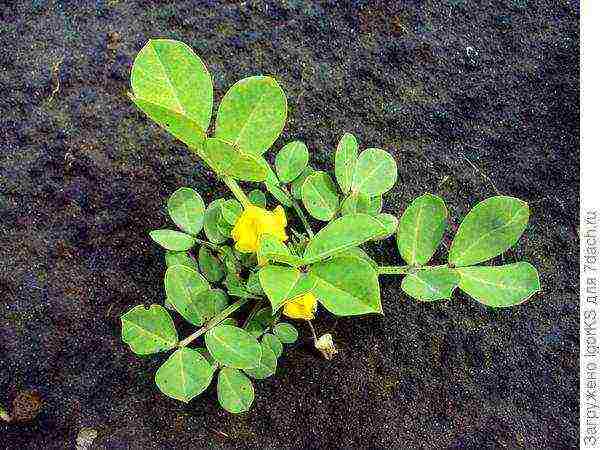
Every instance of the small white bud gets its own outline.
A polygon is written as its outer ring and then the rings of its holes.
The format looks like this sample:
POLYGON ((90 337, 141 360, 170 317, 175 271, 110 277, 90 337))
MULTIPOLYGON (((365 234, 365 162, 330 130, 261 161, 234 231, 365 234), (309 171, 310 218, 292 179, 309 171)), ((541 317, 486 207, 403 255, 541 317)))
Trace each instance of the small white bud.
POLYGON ((334 355, 338 353, 337 349, 335 348, 331 334, 328 333, 323 335, 315 341, 315 348, 319 350, 325 359, 330 360, 332 359, 334 355))

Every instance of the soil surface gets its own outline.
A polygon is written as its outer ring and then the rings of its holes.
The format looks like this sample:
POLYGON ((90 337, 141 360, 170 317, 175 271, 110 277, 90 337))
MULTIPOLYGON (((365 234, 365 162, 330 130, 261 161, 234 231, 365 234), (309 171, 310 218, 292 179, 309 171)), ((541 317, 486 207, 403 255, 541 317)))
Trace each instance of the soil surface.
MULTIPOLYGON (((578 446, 579 1, 567 0, 312 1, 308 0, 188 1, 97 0, 93 1, 0 1, 0 350, 0 403, 7 404, 22 390, 36 390, 45 400, 41 414, 29 424, 0 424, 1 449, 72 449, 80 428, 91 427, 99 432, 92 448, 113 449, 468 449, 497 448, 560 449, 578 446), (539 269, 544 290, 522 306, 493 311, 458 293, 449 301, 419 304, 400 293, 400 277, 381 277, 384 316, 335 320, 322 312, 316 325, 320 334, 331 330, 341 351, 332 362, 323 361, 311 348, 308 329, 302 328, 303 339, 287 349, 275 376, 257 383, 255 405, 249 413, 233 416, 219 409, 214 388, 186 405, 162 396, 152 378, 165 356, 138 358, 120 340, 120 315, 136 304, 163 303, 163 255, 146 233, 167 223, 165 200, 179 186, 194 186, 208 201, 226 192, 186 149, 139 113, 127 97, 132 59, 150 37, 171 37, 189 43, 208 65, 215 79, 217 101, 232 83, 249 75, 268 74, 277 78, 289 97, 289 121, 275 148, 295 138, 307 142, 314 167, 332 169, 332 151, 344 131, 356 133, 363 147, 380 147, 392 152, 399 165, 399 183, 385 198, 384 211, 398 215, 417 196, 428 191, 445 197, 455 227, 473 204, 498 192, 530 201, 532 220, 517 248, 503 256, 504 261, 528 260, 539 269)), ((393 238, 368 249, 380 264, 401 264, 393 238)))

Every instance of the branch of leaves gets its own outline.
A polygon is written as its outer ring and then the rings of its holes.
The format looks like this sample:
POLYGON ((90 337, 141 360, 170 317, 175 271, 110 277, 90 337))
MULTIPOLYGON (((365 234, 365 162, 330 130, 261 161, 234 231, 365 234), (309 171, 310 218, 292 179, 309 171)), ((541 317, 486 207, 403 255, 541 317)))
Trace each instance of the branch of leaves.
POLYGON ((450 298, 454 290, 458 287, 479 302, 492 307, 506 307, 521 304, 541 289, 537 269, 527 262, 520 262, 498 266, 487 266, 477 265, 503 253, 517 242, 526 228, 529 217, 529 208, 527 203, 513 197, 497 196, 486 199, 472 208, 461 223, 449 249, 448 264, 441 266, 425 266, 432 257, 441 243, 447 227, 448 211, 442 198, 426 193, 414 200, 405 211, 400 219, 396 237, 398 250, 409 266, 393 268, 380 268, 381 273, 408 273, 401 285, 404 292, 417 300, 430 301, 450 298))

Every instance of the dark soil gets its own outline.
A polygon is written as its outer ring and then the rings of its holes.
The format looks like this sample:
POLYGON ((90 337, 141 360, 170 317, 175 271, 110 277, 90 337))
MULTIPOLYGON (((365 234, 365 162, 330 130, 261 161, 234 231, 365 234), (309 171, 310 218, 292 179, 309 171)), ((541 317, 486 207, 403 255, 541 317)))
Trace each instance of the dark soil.
MULTIPOLYGON (((195 1, 98 0, 94 1, 0 1, 0 403, 9 404, 19 391, 37 390, 45 401, 42 412, 31 424, 0 424, 0 447, 11 449, 71 449, 82 426, 98 430, 97 448, 166 449, 191 448, 310 449, 575 448, 578 442, 579 2, 574 0, 304 1, 297 0, 195 1), (330 363, 317 357, 307 337, 287 351, 275 376, 257 383, 257 398, 251 412, 234 417, 219 409, 214 389, 186 405, 162 396, 152 380, 164 357, 138 358, 120 341, 120 315, 136 304, 162 303, 163 252, 148 239, 148 231, 166 224, 165 201, 177 186, 194 186, 210 201, 225 191, 181 145, 148 121, 126 98, 131 60, 150 37, 174 37, 192 45, 214 74, 218 97, 240 77, 269 73, 279 79, 290 100, 289 122, 275 148, 292 139, 303 139, 311 149, 314 166, 332 168, 332 150, 344 130, 357 134, 362 145, 388 149, 399 162, 399 184, 386 198, 384 210, 399 215, 414 197, 429 191, 445 197, 455 224, 477 202, 498 191, 530 201, 533 217, 521 243, 503 259, 529 261, 539 268, 544 290, 523 306, 493 311, 458 293, 452 301, 429 304, 413 302, 399 291, 400 277, 381 277, 385 316, 339 320, 333 332, 341 353, 330 363)), ((392 239, 372 248, 372 254, 382 265, 400 262, 392 239)), ((317 324, 319 332, 331 331, 335 320, 323 314, 317 324)))

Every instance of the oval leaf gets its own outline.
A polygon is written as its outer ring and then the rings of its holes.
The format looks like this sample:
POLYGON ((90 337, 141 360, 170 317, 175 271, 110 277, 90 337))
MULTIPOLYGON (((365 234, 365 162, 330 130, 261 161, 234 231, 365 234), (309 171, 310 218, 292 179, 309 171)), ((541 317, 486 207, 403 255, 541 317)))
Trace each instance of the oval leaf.
POLYGON ((221 218, 221 211, 220 204, 225 200, 219 199, 210 203, 205 212, 204 221, 204 231, 206 236, 209 241, 216 244, 220 244, 226 241, 229 238, 220 231, 219 222, 221 218))
POLYGON ((373 239, 376 240, 381 240, 386 239, 396 233, 398 226, 398 220, 395 216, 390 214, 385 213, 383 214, 377 214, 372 217, 379 222, 383 228, 387 231, 383 234, 373 239))
POLYGON ((539 276, 535 267, 525 261, 502 266, 489 266, 467 267, 456 269, 460 275, 459 287, 477 301, 492 307, 507 307, 517 305, 527 300, 534 294, 540 290, 539 276))
POLYGON ((191 235, 197 235, 202 228, 205 205, 203 199, 197 192, 190 188, 183 187, 175 191, 170 197, 167 204, 168 211, 170 216, 176 225, 185 232, 191 235))
POLYGON ((359 258, 347 257, 337 257, 328 261, 315 264, 310 267, 310 275, 315 281, 315 285, 312 290, 322 305, 332 313, 338 316, 348 316, 372 313, 382 314, 382 310, 378 280, 378 272, 367 262, 359 258))
POLYGON ((473 265, 490 259, 502 253, 516 243, 525 229, 529 218, 529 207, 526 203, 516 198, 505 196, 495 196, 487 199, 477 204, 464 218, 452 243, 449 253, 449 263, 458 267, 473 265))
POLYGON ((184 347, 173 353, 161 366, 156 373, 155 377, 155 381, 160 390, 166 395, 170 397, 187 403, 205 390, 210 385, 214 371, 213 366, 197 351, 184 347))
POLYGON ((189 249, 195 245, 195 238, 184 233, 172 230, 162 229, 164 230, 154 230, 149 233, 151 238, 165 249, 175 251, 184 251, 189 249))
POLYGON ((233 145, 218 139, 210 138, 205 141, 204 150, 205 154, 213 169, 221 175, 227 175, 239 180, 260 182, 266 179, 267 173, 264 166, 258 157, 252 154, 239 151, 233 145))
POLYGON ((379 213, 381 211, 382 203, 382 196, 369 197, 363 194, 357 193, 351 193, 343 202, 341 208, 341 214, 344 215, 358 213, 362 213, 374 215, 379 213))
POLYGON ((146 355, 163 351, 173 348, 178 344, 178 335, 171 317, 167 311, 160 305, 153 304, 147 309, 142 305, 137 306, 121 316, 122 328, 122 340, 129 345, 132 351, 139 355, 146 355))
POLYGON ((241 413, 249 410, 254 400, 254 388, 251 381, 240 371, 233 368, 226 367, 220 370, 218 378, 217 391, 219 403, 227 411, 234 414, 241 413))
POLYGON ((176 265, 168 268, 165 274, 164 282, 166 294, 170 304, 189 322, 195 325, 200 326, 207 320, 208 316, 206 305, 200 301, 200 294, 210 289, 210 285, 200 273, 186 266, 180 265, 176 265))
POLYGON ((287 300, 310 291, 314 284, 314 280, 304 274, 297 269, 289 267, 271 265, 267 265, 260 270, 259 274, 261 285, 271 304, 273 312, 276 312, 287 300))
POLYGON ((283 91, 274 78, 263 76, 253 76, 239 81, 230 88, 223 98, 219 107, 216 120, 215 137, 231 143, 243 152, 259 156, 263 154, 275 141, 283 129, 287 115, 287 101, 283 91))
POLYGON ((198 147, 203 139, 211 119, 213 103, 213 90, 211 76, 201 59, 185 43, 166 39, 152 39, 142 49, 135 58, 131 74, 131 84, 133 92, 133 100, 142 111, 188 145, 198 147))
POLYGON ((300 141, 294 141, 285 145, 277 154, 275 160, 275 166, 279 180, 283 183, 289 183, 298 177, 306 167, 309 159, 309 153, 305 144, 300 141))
POLYGON ((398 249, 403 259, 410 265, 414 266, 426 264, 431 258, 442 240, 447 224, 447 218, 448 212, 444 202, 440 197, 429 194, 424 194, 413 201, 401 216, 398 231, 396 238, 398 249))
POLYGON ((324 259, 378 237, 385 236, 388 230, 381 222, 370 216, 365 214, 351 214, 339 218, 331 222, 317 233, 311 240, 307 246, 304 255, 305 264, 309 264, 324 259))
POLYGON ((329 175, 321 171, 317 171, 307 177, 302 186, 302 200, 305 207, 310 214, 315 218, 319 220, 328 221, 334 217, 339 205, 339 200, 334 183, 329 175))
POLYGON ((225 275, 223 266, 220 260, 211 254, 211 252, 204 246, 199 249, 198 254, 198 266, 203 276, 207 279, 209 283, 216 283, 220 281, 225 275))
POLYGON ((403 280, 401 286, 402 290, 410 296, 418 300, 425 301, 431 301, 445 299, 449 299, 460 281, 456 271, 452 269, 443 267, 430 270, 420 270, 412 274, 407 275, 403 280))
POLYGON ((185 251, 171 251, 169 250, 165 252, 165 261, 168 268, 175 265, 183 265, 188 267, 194 270, 197 268, 195 260, 185 251))
POLYGON ((297 329, 293 325, 288 323, 283 322, 276 325, 273 330, 274 333, 279 340, 284 343, 291 344, 297 341, 299 335, 297 329))
POLYGON ((283 351, 283 347, 282 343, 279 338, 272 334, 268 333, 262 337, 261 343, 266 343, 275 355, 277 359, 282 355, 283 351))
POLYGON ((258 189, 254 189, 248 193, 248 198, 251 203, 256 206, 258 206, 264 208, 266 207, 266 198, 265 193, 258 189))
POLYGON ((261 359, 259 364, 256 368, 250 369, 244 369, 244 372, 250 376, 256 379, 265 379, 276 373, 277 363, 277 358, 275 354, 269 345, 263 341, 261 344, 262 353, 261 354, 261 359))
POLYGON ((307 177, 316 171, 308 165, 297 178, 291 182, 290 187, 290 191, 293 197, 298 200, 301 200, 302 196, 302 187, 307 177))
POLYGON ((263 163, 266 168, 267 172, 267 177, 265 181, 265 186, 270 194, 278 201, 283 205, 290 207, 293 205, 292 200, 286 191, 280 186, 279 181, 276 175, 271 168, 263 158, 263 163))
POLYGON ((358 158, 358 142, 355 136, 349 133, 345 133, 340 140, 337 147, 335 155, 335 173, 336 179, 343 193, 345 194, 349 193, 351 188, 355 169, 358 158))
POLYGON ((229 199, 221 203, 221 211, 222 217, 228 225, 234 227, 239 217, 243 213, 243 208, 241 204, 237 200, 233 199, 229 199))
POLYGON ((226 366, 242 369, 253 368, 260 363, 261 349, 260 345, 253 336, 240 328, 227 325, 222 325, 212 329, 206 333, 205 340, 207 348, 213 358, 226 366))
POLYGON ((397 178, 397 166, 393 157, 387 152, 383 150, 374 148, 368 148, 359 155, 354 172, 352 184, 352 191, 364 194, 370 197, 383 194, 392 188, 396 182, 397 178))

